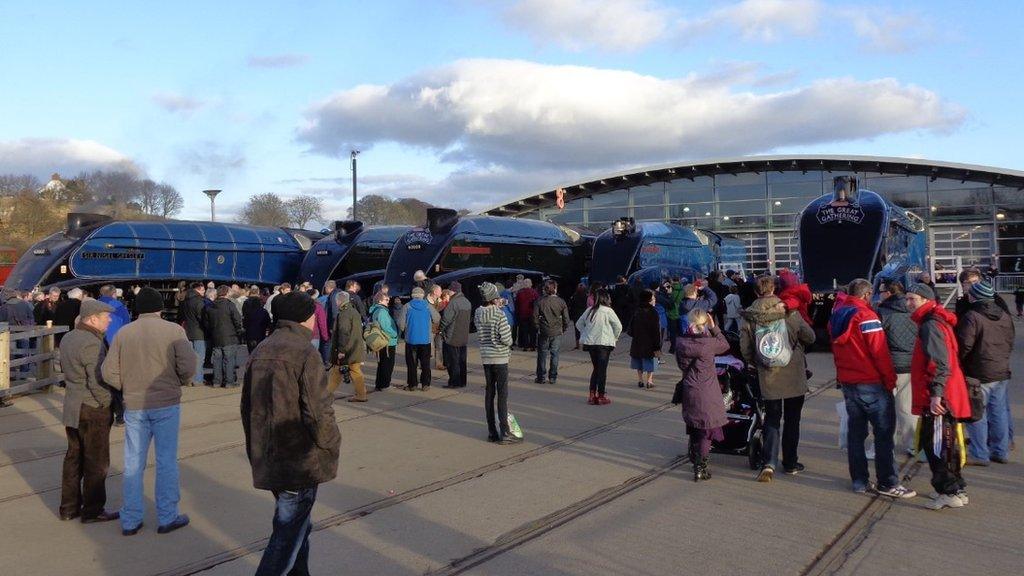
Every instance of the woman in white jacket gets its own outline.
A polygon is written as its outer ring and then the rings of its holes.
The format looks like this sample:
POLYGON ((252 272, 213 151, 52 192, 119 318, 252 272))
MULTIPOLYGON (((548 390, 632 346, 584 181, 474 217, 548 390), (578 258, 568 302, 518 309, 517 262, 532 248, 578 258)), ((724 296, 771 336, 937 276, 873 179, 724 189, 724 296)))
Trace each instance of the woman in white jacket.
POLYGON ((605 405, 611 402, 605 395, 607 371, 610 356, 622 331, 622 326, 611 306, 611 296, 607 290, 601 289, 595 293, 595 303, 576 321, 576 326, 580 333, 580 342, 584 350, 589 352, 593 366, 590 382, 590 391, 588 403, 594 405, 605 405))

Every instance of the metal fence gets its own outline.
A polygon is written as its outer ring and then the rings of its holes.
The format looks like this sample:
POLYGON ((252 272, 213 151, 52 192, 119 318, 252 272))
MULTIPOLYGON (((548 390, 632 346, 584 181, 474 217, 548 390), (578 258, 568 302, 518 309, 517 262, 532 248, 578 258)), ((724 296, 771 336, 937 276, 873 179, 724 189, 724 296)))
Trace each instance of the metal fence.
POLYGON ((0 398, 46 389, 63 382, 64 376, 57 368, 57 354, 55 344, 55 335, 69 331, 67 326, 11 326, 5 323, 0 323, 0 398))

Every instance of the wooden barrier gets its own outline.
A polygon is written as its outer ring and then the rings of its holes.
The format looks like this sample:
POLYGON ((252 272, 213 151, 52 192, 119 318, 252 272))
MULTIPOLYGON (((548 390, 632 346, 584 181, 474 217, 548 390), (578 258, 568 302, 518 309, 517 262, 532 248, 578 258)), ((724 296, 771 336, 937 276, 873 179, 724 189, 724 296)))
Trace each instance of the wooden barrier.
POLYGON ((18 394, 23 394, 43 389, 50 390, 53 385, 62 383, 64 379, 63 374, 56 369, 55 362, 57 358, 55 343, 55 335, 69 331, 67 326, 53 326, 49 323, 45 326, 11 326, 5 323, 0 323, 0 398, 6 398, 18 394), (21 341, 31 342, 35 338, 38 345, 34 347, 16 347, 15 343, 21 341), (35 370, 24 371, 23 367, 35 365, 35 370))

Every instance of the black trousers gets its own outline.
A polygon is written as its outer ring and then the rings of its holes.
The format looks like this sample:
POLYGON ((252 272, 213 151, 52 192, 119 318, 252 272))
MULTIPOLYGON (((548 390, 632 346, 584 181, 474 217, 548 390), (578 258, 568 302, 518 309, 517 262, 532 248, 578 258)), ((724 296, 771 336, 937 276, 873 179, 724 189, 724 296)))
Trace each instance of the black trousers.
POLYGON ((962 427, 950 415, 934 416, 930 412, 921 416, 919 443, 927 458, 932 475, 931 484, 938 494, 951 495, 966 489, 967 485, 962 476, 961 458, 962 442, 962 427), (942 432, 941 453, 936 454, 934 448, 934 427, 937 418, 941 418, 942 432))
POLYGON ((590 382, 590 392, 596 392, 600 395, 605 394, 605 388, 607 376, 607 370, 611 354, 614 348, 610 346, 589 346, 589 352, 593 367, 590 382))
POLYGON ((382 390, 391 386, 391 381, 395 364, 396 346, 388 346, 377 352, 378 363, 376 369, 374 381, 376 390, 382 390))
POLYGON ((463 387, 467 385, 467 346, 453 346, 445 342, 442 348, 443 360, 448 373, 448 385, 454 387, 463 387))
POLYGON ((516 321, 518 328, 518 343, 521 349, 525 349, 536 348, 537 344, 537 332, 536 328, 533 324, 532 318, 521 318, 516 321))
POLYGON ((429 387, 431 382, 431 368, 430 364, 431 344, 410 344, 407 342, 405 346, 405 350, 407 373, 407 383, 408 387, 413 388, 418 384, 424 388, 429 387), (417 366, 419 369, 419 377, 417 380, 417 366))
POLYGON ((781 463, 784 468, 794 468, 798 462, 798 446, 800 438, 800 424, 805 395, 795 397, 765 401, 764 444, 764 464, 770 464, 774 468, 778 468, 778 460, 779 444, 781 443, 781 463))
POLYGON ((83 518, 93 518, 103 511, 106 501, 105 481, 110 462, 109 435, 113 419, 113 413, 110 407, 98 408, 82 405, 78 428, 65 427, 68 443, 68 448, 63 462, 60 512, 65 515, 75 515, 80 513, 83 518))
POLYGON ((508 364, 483 364, 486 387, 485 392, 485 408, 488 430, 490 437, 506 437, 509 433, 507 404, 508 396, 508 364), (497 406, 497 423, 495 419, 495 399, 497 406))

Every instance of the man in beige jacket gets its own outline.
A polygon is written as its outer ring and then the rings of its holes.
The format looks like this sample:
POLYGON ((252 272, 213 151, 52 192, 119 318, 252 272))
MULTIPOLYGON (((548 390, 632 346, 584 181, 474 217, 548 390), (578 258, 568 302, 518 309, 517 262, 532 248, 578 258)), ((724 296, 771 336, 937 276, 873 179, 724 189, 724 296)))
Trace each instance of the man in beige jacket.
POLYGON ((195 355, 182 327, 162 319, 160 314, 164 306, 162 294, 149 287, 141 289, 135 299, 135 308, 140 317, 119 330, 102 365, 102 376, 110 386, 123 392, 125 407, 125 445, 123 491, 123 506, 120 512, 122 532, 125 536, 134 535, 141 529, 144 509, 143 496, 143 478, 150 441, 155 445, 156 467, 156 505, 159 524, 157 533, 164 534, 189 524, 189 516, 178 513, 179 491, 177 452, 180 411, 181 386, 188 384, 196 369, 195 355))

